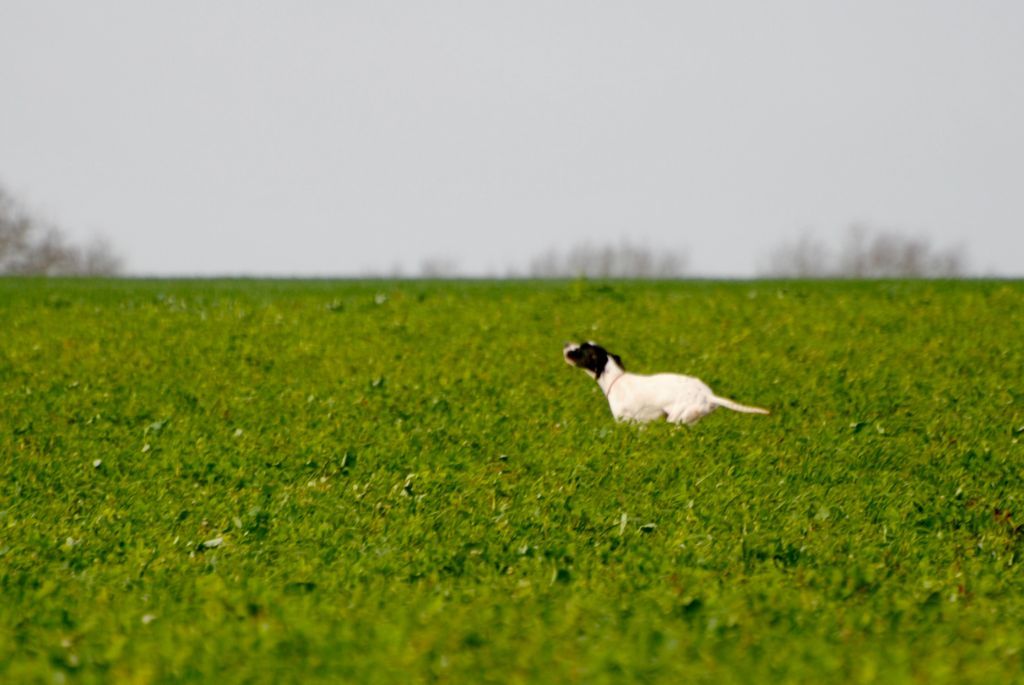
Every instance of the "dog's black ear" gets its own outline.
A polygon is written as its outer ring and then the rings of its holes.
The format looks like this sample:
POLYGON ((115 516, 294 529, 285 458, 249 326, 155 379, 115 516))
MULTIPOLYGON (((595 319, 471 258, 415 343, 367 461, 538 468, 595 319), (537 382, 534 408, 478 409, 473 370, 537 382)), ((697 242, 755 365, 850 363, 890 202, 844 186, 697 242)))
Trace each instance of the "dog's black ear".
POLYGON ((625 367, 620 356, 613 353, 608 353, 615 361, 618 366, 625 372, 625 367))

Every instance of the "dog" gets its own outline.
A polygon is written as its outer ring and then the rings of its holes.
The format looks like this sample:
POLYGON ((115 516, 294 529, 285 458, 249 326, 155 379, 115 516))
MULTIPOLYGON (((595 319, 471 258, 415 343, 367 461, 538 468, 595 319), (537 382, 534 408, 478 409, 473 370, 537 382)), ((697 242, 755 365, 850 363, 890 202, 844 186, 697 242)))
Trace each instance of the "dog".
POLYGON ((694 424, 720 406, 738 412, 768 415, 769 411, 763 408, 743 405, 732 400, 715 395, 706 384, 697 378, 669 373, 642 375, 627 372, 621 358, 593 342, 578 344, 570 342, 563 347, 563 358, 568 364, 582 369, 597 381, 607 399, 614 418, 619 421, 647 422, 663 418, 672 423, 694 424))

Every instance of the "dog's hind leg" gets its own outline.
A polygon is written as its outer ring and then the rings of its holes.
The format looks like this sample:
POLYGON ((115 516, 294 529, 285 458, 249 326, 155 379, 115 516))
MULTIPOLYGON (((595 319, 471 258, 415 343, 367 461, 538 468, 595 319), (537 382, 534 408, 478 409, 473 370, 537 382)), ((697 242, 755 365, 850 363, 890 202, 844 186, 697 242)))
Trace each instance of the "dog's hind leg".
POLYGON ((689 425, 694 424, 715 409, 714 405, 707 406, 688 404, 685 405, 673 407, 667 415, 667 421, 671 423, 683 423, 689 425))

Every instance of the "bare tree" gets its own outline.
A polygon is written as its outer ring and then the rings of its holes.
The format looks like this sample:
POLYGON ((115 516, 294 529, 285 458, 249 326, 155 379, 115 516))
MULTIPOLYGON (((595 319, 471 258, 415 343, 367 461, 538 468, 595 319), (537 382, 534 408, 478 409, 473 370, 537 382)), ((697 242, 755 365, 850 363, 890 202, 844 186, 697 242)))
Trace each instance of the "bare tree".
POLYGON ((103 238, 96 238, 83 249, 81 260, 84 273, 98 275, 115 275, 121 272, 123 265, 122 259, 116 254, 108 241, 103 238))
POLYGON ((576 245, 564 254, 551 250, 533 259, 529 267, 529 275, 538 278, 569 277, 614 278, 676 278, 684 275, 686 259, 684 253, 669 251, 658 252, 624 242, 617 246, 576 245))
POLYGON ((0 187, 0 275, 113 275, 121 270, 121 261, 106 242, 98 240, 83 248, 68 244, 62 233, 54 226, 42 223, 32 216, 13 199, 4 189, 0 187))
POLYGON ((854 225, 849 229, 843 246, 837 251, 830 250, 826 245, 806 234, 794 242, 781 245, 770 256, 765 275, 784 277, 836 278, 950 278, 963 276, 964 270, 962 251, 955 248, 934 250, 925 239, 907 237, 891 231, 881 231, 872 235, 864 226, 854 225))
POLYGON ((431 257, 422 261, 420 265, 420 275, 422 278, 435 279, 454 278, 458 275, 458 266, 456 261, 452 259, 441 257, 431 257))
POLYGON ((828 275, 829 263, 828 249, 822 243, 805 233, 792 243, 785 243, 774 249, 769 256, 769 263, 765 271, 767 275, 786 277, 824 277, 828 275))

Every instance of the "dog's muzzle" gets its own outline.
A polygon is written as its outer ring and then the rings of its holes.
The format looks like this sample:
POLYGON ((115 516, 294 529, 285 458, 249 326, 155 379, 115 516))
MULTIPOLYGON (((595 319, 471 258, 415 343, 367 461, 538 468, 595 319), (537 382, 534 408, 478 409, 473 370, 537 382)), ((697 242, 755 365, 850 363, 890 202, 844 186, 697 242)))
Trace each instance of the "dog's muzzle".
POLYGON ((575 366, 575 364, 570 357, 570 353, 574 351, 579 349, 580 345, 570 342, 566 342, 563 348, 563 357, 566 363, 572 366, 575 366))

